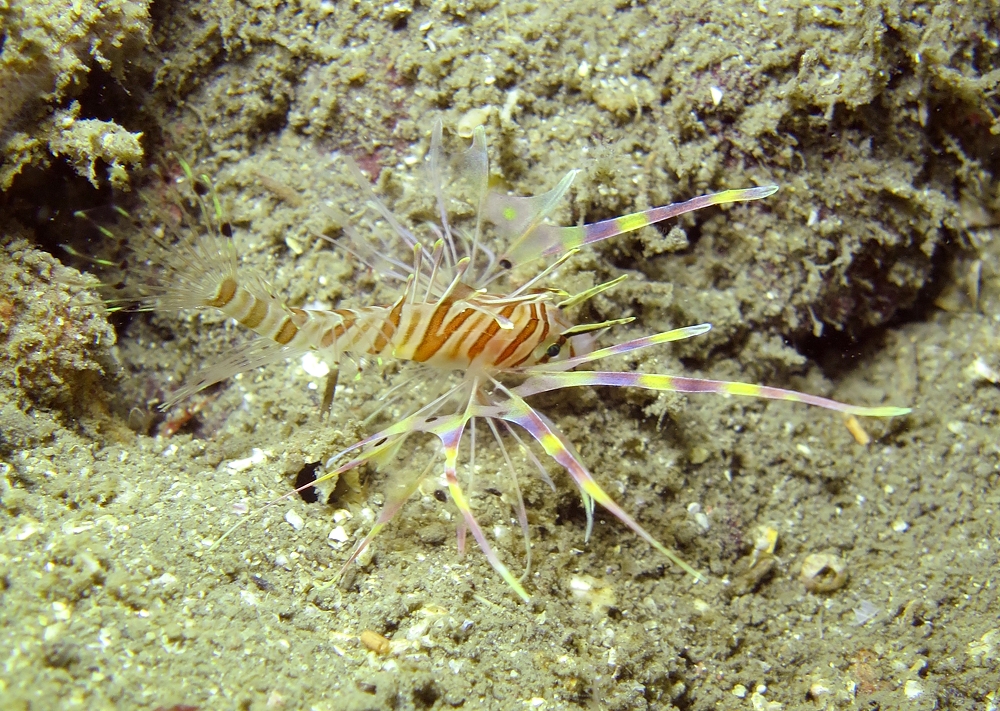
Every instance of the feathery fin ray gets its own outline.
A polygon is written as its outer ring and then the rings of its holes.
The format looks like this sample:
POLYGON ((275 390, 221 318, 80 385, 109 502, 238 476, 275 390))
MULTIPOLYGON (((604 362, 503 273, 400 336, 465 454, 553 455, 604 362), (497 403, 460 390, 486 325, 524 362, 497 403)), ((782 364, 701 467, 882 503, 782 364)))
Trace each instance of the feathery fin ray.
MULTIPOLYGON (((441 124, 432 129, 428 166, 438 224, 429 225, 430 243, 408 228, 374 192, 359 168, 348 160, 347 167, 371 208, 392 231, 377 248, 365 241, 344 216, 329 208, 349 239, 343 249, 403 285, 400 298, 388 307, 332 311, 295 310, 279 302, 267 281, 238 268, 235 247, 225 234, 222 206, 209 180, 181 163, 189 183, 209 188, 195 197, 207 234, 199 243, 174 250, 173 284, 143 305, 160 308, 217 307, 261 335, 175 393, 169 404, 229 375, 311 349, 321 350, 338 364, 341 356, 409 359, 443 371, 464 370, 464 378, 426 404, 329 458, 324 473, 310 487, 368 463, 386 466, 414 434, 434 435, 441 444, 444 456, 443 475, 452 501, 460 513, 459 550, 469 531, 491 566, 522 600, 530 599, 523 583, 531 569, 530 536, 523 495, 503 436, 510 436, 550 488, 554 484, 532 449, 531 440, 568 472, 578 488, 587 516, 586 538, 592 533, 596 503, 698 582, 706 577, 659 541, 624 510, 598 484, 568 440, 550 420, 527 403, 529 396, 575 386, 638 387, 662 392, 709 393, 798 402, 851 415, 890 418, 908 413, 908 407, 858 406, 784 389, 745 383, 636 372, 573 370, 594 361, 700 335, 711 329, 709 324, 692 325, 594 350, 592 333, 633 321, 631 317, 574 325, 563 312, 621 283, 624 275, 573 295, 557 288, 538 286, 584 246, 707 207, 763 199, 779 189, 773 185, 722 191, 588 225, 562 227, 547 222, 568 192, 579 171, 569 171, 551 191, 532 197, 508 196, 491 189, 484 128, 475 129, 471 146, 449 163, 443 157, 441 124), (516 577, 494 549, 474 515, 474 478, 476 419, 485 420, 511 474, 517 516, 526 546, 524 573, 516 577), (544 257, 556 258, 543 272, 506 294, 490 294, 485 287, 518 265, 544 257), (448 170, 475 212, 471 232, 450 217, 444 182, 448 170), (487 222, 506 249, 494 254, 483 230, 487 222), (391 255, 390 244, 404 245, 410 253, 409 264, 391 255), (469 431, 468 467, 460 467, 462 438, 469 431), (501 377, 516 374, 518 385, 506 385, 501 377)), ((370 530, 357 544, 343 567, 347 568, 399 512, 438 460, 432 458, 419 477, 402 471, 389 477, 385 502, 370 530)), ((324 411, 331 405, 338 372, 334 367, 323 397, 324 411)), ((234 525, 213 544, 213 549, 237 529, 234 525)))

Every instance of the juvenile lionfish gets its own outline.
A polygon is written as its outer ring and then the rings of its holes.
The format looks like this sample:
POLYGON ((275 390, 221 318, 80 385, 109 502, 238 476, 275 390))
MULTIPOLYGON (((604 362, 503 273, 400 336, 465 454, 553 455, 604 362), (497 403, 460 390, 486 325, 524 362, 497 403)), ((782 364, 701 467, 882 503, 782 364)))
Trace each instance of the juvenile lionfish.
MULTIPOLYGON (((605 358, 704 334, 711 324, 691 325, 595 350, 596 334, 632 318, 573 325, 568 309, 618 284, 624 276, 573 295, 542 283, 584 246, 710 206, 757 200, 774 194, 774 185, 724 191, 583 226, 561 227, 546 221, 568 191, 578 171, 570 171, 549 193, 531 197, 512 197, 490 187, 485 131, 477 128, 470 147, 446 163, 440 122, 433 128, 427 161, 438 221, 425 227, 423 240, 401 223, 351 162, 348 167, 386 232, 370 241, 342 219, 348 252, 402 286, 397 299, 387 306, 328 310, 287 307, 263 279, 240 271, 236 250, 209 181, 183 166, 201 212, 201 235, 193 242, 172 245, 162 289, 144 303, 148 308, 216 308, 260 337, 171 396, 167 406, 231 375, 270 362, 314 351, 334 367, 324 395, 324 408, 329 407, 341 357, 406 360, 438 388, 430 402, 331 457, 320 480, 334 478, 365 463, 383 464, 415 433, 434 434, 443 446, 444 476, 451 498, 460 512, 459 548, 469 530, 491 565, 523 600, 530 599, 521 582, 530 570, 530 541, 523 499, 504 439, 516 444, 552 487, 545 468, 518 430, 523 431, 568 472, 580 490, 587 518, 586 539, 591 535, 595 501, 698 581, 704 577, 646 531, 601 488, 556 425, 527 402, 530 395, 579 386, 637 387, 658 391, 736 395, 804 403, 851 415, 885 417, 907 414, 909 408, 854 406, 803 393, 759 385, 656 374, 575 369, 605 358), (476 519, 465 490, 474 470, 476 420, 486 423, 511 473, 526 550, 525 573, 518 579, 498 557, 476 519), (519 266, 546 257, 555 259, 538 275, 504 293, 489 290, 519 266), (449 165, 455 172, 449 188, 464 189, 464 204, 474 212, 463 230, 449 220, 454 195, 446 195, 444 177, 449 165), (460 443, 470 430, 469 467, 459 467, 460 443), (395 257, 393 245, 407 249, 406 258, 395 257), (486 243, 487 226, 492 229, 493 241, 486 243), (487 244, 501 244, 499 254, 487 244)), ((395 477, 372 528, 354 549, 343 569, 348 567, 395 516, 426 473, 395 477)))

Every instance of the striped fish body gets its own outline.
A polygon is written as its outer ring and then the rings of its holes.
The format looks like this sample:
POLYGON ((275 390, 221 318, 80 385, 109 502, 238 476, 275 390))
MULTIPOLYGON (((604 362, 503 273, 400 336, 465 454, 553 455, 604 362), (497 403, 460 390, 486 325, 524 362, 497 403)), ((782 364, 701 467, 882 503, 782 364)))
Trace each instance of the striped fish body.
POLYGON ((440 369, 479 372, 497 372, 545 361, 552 356, 546 352, 569 326, 560 309, 542 300, 498 305, 487 299, 444 299, 436 303, 400 304, 387 317, 386 325, 391 331, 389 356, 423 363, 440 369), (509 321, 511 327, 503 328, 497 316, 509 321))
MULTIPOLYGON (((335 361, 343 353, 409 360, 446 370, 470 370, 476 372, 496 372, 547 361, 554 356, 550 350, 554 344, 564 345, 558 338, 570 325, 560 310, 543 299, 498 304, 487 297, 447 298, 431 303, 405 303, 402 298, 390 307, 369 307, 358 309, 310 310, 287 307, 276 297, 260 289, 244 286, 232 275, 222 279, 211 297, 204 300, 201 305, 216 308, 262 337, 296 351, 317 350, 331 354, 335 361), (498 316, 509 322, 510 327, 502 328, 498 316)), ((575 355, 571 341, 563 355, 575 355)))

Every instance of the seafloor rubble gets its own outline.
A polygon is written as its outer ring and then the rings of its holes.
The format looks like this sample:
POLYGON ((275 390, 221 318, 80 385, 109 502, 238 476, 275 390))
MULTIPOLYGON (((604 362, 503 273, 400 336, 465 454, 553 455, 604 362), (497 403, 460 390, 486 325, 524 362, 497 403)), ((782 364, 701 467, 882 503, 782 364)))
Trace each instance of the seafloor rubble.
MULTIPOLYGON (((997 605, 997 376, 1000 40, 991 3, 724 3, 306 2, 32 3, 0 1, 0 236, 5 254, 0 292, 0 616, 3 620, 1 693, 16 708, 68 707, 341 708, 755 708, 863 705, 957 708, 993 703, 999 633, 990 613, 997 605), (311 504, 291 499, 245 527, 228 547, 207 551, 226 524, 288 490, 299 474, 367 432, 355 416, 392 383, 392 369, 347 382, 330 423, 319 420, 315 377, 295 361, 250 373, 178 412, 159 414, 154 405, 194 368, 228 354, 241 337, 220 321, 170 314, 109 315, 77 267, 111 278, 84 257, 126 256, 148 232, 134 226, 171 210, 166 189, 179 156, 212 178, 249 266, 266 275, 292 305, 386 300, 388 286, 314 236, 338 237, 340 226, 319 203, 353 216, 361 205, 337 159, 349 154, 368 172, 396 211, 417 222, 435 208, 420 188, 430 125, 440 117, 455 147, 476 123, 488 129, 496 183, 523 195, 544 192, 571 168, 582 168, 560 222, 588 222, 722 188, 777 182, 782 189, 764 202, 703 214, 607 243, 576 257, 560 275, 579 290, 627 271, 631 280, 593 302, 584 318, 638 317, 617 339, 709 320, 712 334, 619 366, 761 381, 850 400, 913 405, 907 421, 865 424, 874 441, 865 448, 829 416, 795 407, 605 391, 574 393, 570 402, 540 401, 619 501, 713 579, 695 589, 614 523, 601 520, 585 546, 582 509, 570 488, 525 481, 536 554, 530 606, 515 603, 478 556, 455 554, 449 509, 432 481, 357 572, 340 584, 335 573, 378 506, 378 487, 357 479, 311 504), (811 593, 800 581, 802 563, 817 554, 841 561, 849 572, 842 587, 811 593), (112 241, 72 214, 80 209, 115 233, 112 241), (111 203, 127 208, 132 219, 112 220, 111 203)), ((474 505, 509 560, 521 555, 503 491, 486 482, 474 505)), ((484 454, 484 479, 501 466, 484 454)))

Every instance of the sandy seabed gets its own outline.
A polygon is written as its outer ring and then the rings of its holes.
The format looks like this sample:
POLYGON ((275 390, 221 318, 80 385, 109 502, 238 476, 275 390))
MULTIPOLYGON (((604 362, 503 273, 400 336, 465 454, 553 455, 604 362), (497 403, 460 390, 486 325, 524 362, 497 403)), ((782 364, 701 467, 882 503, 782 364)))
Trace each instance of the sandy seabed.
MULTIPOLYGON (((995 709, 1000 702, 998 415, 1000 411, 1000 181, 1000 39, 991 3, 661 3, 400 2, 3 4, 0 235, 4 250, 0 299, 0 706, 6 709, 118 708, 281 709, 995 709), (419 438, 395 461, 307 502, 296 495, 255 516, 215 550, 208 547, 235 521, 290 490, 306 469, 393 419, 391 409, 361 424, 398 375, 393 365, 344 380, 329 421, 319 417, 323 384, 296 359, 248 372, 164 415, 154 405, 199 367, 222 359, 248 337, 213 314, 108 314, 93 290, 82 290, 77 252, 137 254, 170 204, 165 187, 183 157, 214 184, 244 259, 293 306, 390 303, 395 288, 314 236, 340 234, 321 201, 353 216, 363 204, 341 167, 347 155, 368 172, 395 212, 416 225, 434 215, 422 186, 431 125, 441 119, 449 149, 460 150, 474 125, 485 125, 496 185, 524 195, 542 193, 573 167, 582 169, 557 221, 590 222, 720 189, 776 182, 782 190, 763 202, 708 211, 602 244, 567 263, 558 285, 573 292, 628 272, 628 282, 590 302, 581 319, 637 318, 603 337, 609 343, 693 323, 714 323, 708 335, 620 360, 614 367, 767 383, 859 403, 912 406, 911 416, 862 423, 873 441, 862 446, 834 413, 787 403, 584 389, 540 398, 534 403, 564 431, 601 484, 648 529, 710 578, 697 586, 618 522, 600 511, 589 542, 578 492, 553 464, 554 493, 524 463, 521 471, 534 551, 526 605, 513 594, 474 547, 459 556, 453 533, 457 515, 434 474, 343 581, 339 569, 377 512, 386 478, 437 454, 419 438), (799 573, 809 555, 834 556, 847 580, 827 593, 806 588, 799 573), (778 538, 766 575, 754 547, 772 531, 778 538), (111 221, 110 203, 126 205, 135 219, 111 221), (85 209, 113 238, 70 216, 85 209), (112 199, 107 183, 133 189, 112 199)), ((522 571, 524 554, 499 453, 483 447, 473 506, 505 561, 522 571)), ((132 259, 127 277, 143 279, 132 259)))

